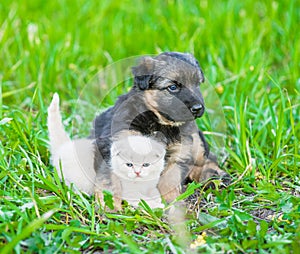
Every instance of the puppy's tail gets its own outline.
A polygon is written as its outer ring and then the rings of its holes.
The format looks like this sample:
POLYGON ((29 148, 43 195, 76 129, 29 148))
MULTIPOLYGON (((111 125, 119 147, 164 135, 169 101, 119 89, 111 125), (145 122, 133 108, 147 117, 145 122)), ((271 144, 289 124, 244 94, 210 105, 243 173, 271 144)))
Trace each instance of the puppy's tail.
POLYGON ((53 154, 64 144, 72 140, 70 138, 64 129, 63 122, 62 124, 62 119, 59 107, 59 97, 57 93, 56 92, 53 96, 52 102, 48 108, 48 116, 47 120, 49 136, 50 144, 50 148, 51 154, 53 154))

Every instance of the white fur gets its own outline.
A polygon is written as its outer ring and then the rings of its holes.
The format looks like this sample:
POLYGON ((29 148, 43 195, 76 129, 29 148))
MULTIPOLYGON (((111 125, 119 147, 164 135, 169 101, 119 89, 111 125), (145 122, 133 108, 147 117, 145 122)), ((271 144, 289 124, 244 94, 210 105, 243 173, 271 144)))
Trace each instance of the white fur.
POLYGON ((159 143, 149 137, 141 136, 129 136, 116 141, 112 144, 111 151, 112 158, 111 159, 111 163, 113 171, 120 179, 122 187, 122 199, 126 199, 130 205, 137 206, 140 200, 144 199, 152 208, 163 207, 160 194, 157 188, 158 180, 159 182, 160 175, 164 168, 164 164, 165 148, 159 143), (130 166, 126 165, 130 162, 130 166), (144 166, 146 162, 147 166, 144 166))
POLYGON ((51 161, 55 167, 61 179, 65 179, 66 184, 74 183, 78 189, 92 195, 94 191, 94 187, 96 174, 94 168, 94 149, 93 140, 87 139, 80 139, 72 141, 66 132, 65 132, 59 108, 59 97, 56 92, 48 109, 48 127, 50 143, 51 161))

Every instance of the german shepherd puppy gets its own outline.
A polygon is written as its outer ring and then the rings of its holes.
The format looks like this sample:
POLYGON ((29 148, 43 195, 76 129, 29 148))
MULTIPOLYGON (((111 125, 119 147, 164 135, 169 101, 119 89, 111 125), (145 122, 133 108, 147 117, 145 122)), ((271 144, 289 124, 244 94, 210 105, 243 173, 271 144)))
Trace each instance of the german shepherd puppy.
POLYGON ((197 60, 190 54, 174 52, 166 52, 154 57, 144 57, 132 70, 134 77, 134 83, 132 88, 127 94, 120 96, 115 105, 95 118, 94 125, 90 138, 96 139, 98 151, 95 157, 96 181, 96 187, 95 192, 101 196, 102 189, 110 186, 110 182, 103 178, 109 171, 111 137, 122 131, 135 131, 147 136, 161 137, 161 142, 166 143, 165 167, 161 175, 158 186, 161 195, 167 202, 171 202, 180 194, 182 183, 187 179, 199 182, 214 177, 222 178, 228 175, 218 167, 215 157, 211 155, 203 135, 196 125, 195 120, 203 115, 205 107, 199 84, 204 82, 204 76, 197 60))

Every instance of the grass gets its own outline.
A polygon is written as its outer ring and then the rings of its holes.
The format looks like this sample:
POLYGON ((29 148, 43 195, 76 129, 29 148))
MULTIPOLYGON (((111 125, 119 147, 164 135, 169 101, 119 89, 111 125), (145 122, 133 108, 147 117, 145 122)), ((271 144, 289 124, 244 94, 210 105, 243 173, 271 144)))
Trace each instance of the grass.
POLYGON ((3 0, 0 4, 0 94, 0 253, 57 253, 66 252, 71 253, 99 251, 121 253, 300 253, 300 145, 300 71, 300 34, 296 32, 300 21, 300 4, 296 1, 159 1, 125 1, 121 2, 111 1, 13 1, 3 0), (192 52, 198 58, 208 81, 202 89, 209 110, 203 119, 198 120, 199 127, 205 130, 213 150, 220 153, 220 162, 225 170, 231 174, 234 182, 225 189, 216 181, 217 189, 205 189, 203 184, 192 185, 180 199, 188 196, 189 213, 185 215, 186 219, 175 224, 169 222, 166 213, 160 209, 153 211, 144 202, 137 211, 125 205, 123 212, 117 214, 105 213, 95 204, 94 198, 68 188, 62 183, 49 163, 47 140, 46 111, 53 93, 57 90, 62 100, 64 121, 69 132, 75 137, 83 137, 88 134, 91 122, 96 112, 114 103, 118 95, 127 90, 130 80, 116 86, 112 78, 121 74, 108 71, 106 94, 98 90, 96 74, 107 66, 118 66, 118 60, 140 55, 158 53, 171 50, 192 52), (213 132, 225 134, 217 139, 213 132))

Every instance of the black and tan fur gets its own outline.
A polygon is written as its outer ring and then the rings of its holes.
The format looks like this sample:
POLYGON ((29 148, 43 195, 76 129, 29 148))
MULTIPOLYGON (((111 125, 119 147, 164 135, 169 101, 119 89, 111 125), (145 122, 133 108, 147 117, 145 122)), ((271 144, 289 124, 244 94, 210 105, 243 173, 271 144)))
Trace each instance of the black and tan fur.
POLYGON ((202 116, 204 112, 204 102, 200 90, 199 84, 204 82, 204 76, 197 61, 192 55, 174 52, 167 52, 154 57, 146 57, 132 70, 134 77, 134 83, 132 88, 127 94, 120 96, 115 105, 100 115, 95 119, 91 137, 96 139, 99 153, 95 162, 97 176, 96 185, 96 194, 109 185, 103 176, 103 172, 109 172, 109 157, 110 138, 117 133, 125 130, 136 131, 144 135, 161 137, 161 141, 167 143, 166 166, 159 181, 158 188, 163 198, 168 202, 172 201, 180 194, 182 182, 188 178, 199 182, 214 177, 221 178, 228 175, 219 168, 214 157, 210 155, 208 147, 203 135, 199 130, 194 119, 202 116), (107 163, 103 163, 102 157, 107 163))

